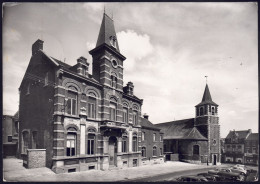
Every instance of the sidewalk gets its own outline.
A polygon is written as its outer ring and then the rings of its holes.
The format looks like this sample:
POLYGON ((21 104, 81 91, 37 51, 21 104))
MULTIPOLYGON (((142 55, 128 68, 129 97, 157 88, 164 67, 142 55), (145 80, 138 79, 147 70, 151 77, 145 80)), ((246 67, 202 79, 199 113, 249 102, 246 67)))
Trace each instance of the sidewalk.
POLYGON ((15 158, 3 159, 3 173, 5 181, 39 181, 43 182, 50 181, 83 181, 93 182, 120 181, 124 181, 143 178, 164 174, 180 171, 186 170, 206 168, 213 168, 217 166, 198 165, 180 162, 167 162, 163 164, 159 164, 143 166, 131 168, 127 168, 114 170, 103 171, 99 170, 93 170, 81 172, 70 173, 60 174, 56 174, 48 168, 27 169, 22 166, 22 160, 20 160, 15 158))

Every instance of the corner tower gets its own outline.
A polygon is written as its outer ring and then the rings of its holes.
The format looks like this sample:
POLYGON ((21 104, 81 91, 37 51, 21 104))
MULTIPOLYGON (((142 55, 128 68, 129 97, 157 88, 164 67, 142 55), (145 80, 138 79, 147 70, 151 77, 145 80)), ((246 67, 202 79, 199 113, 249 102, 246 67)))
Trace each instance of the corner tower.
POLYGON ((126 59, 120 52, 119 46, 114 25, 114 21, 105 13, 104 13, 96 45, 94 49, 89 52, 92 56, 93 60, 93 78, 98 81, 103 85, 110 88, 123 92, 123 61, 126 59))
POLYGON ((220 129, 218 113, 218 104, 214 103, 212 99, 209 89, 208 84, 206 84, 202 100, 199 104, 195 106, 196 111, 194 127, 195 125, 206 138, 207 136, 208 142, 208 162, 211 164, 215 165, 219 164, 221 159, 220 150, 220 129))

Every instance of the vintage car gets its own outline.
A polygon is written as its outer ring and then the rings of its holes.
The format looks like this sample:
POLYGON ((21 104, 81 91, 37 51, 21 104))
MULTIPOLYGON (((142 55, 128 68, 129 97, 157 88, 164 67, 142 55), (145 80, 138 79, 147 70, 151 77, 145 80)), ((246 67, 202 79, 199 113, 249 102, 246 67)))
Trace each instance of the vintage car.
POLYGON ((201 176, 182 176, 178 178, 175 180, 179 181, 183 181, 186 182, 184 181, 193 182, 208 182, 208 181, 205 177, 201 176))
POLYGON ((244 174, 232 172, 230 169, 217 169, 213 170, 209 170, 208 173, 212 175, 217 175, 221 177, 221 180, 225 180, 240 181, 244 181, 246 176, 244 174))
POLYGON ((208 181, 221 181, 221 177, 217 175, 206 173, 201 173, 197 174, 197 176, 201 176, 205 177, 208 181))
POLYGON ((229 168, 232 172, 238 173, 246 175, 247 173, 246 167, 243 167, 233 166, 229 168))

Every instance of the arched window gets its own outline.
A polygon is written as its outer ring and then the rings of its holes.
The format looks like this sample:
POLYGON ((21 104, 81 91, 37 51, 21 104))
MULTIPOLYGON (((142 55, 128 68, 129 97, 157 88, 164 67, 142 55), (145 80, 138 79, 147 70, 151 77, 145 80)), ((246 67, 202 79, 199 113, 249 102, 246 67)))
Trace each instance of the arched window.
POLYGON ((91 133, 89 134, 88 135, 88 141, 87 154, 91 155, 95 154, 95 134, 91 133))
POLYGON ((128 109, 125 107, 123 107, 123 122, 127 123, 128 121, 128 109))
POLYGON ((90 92, 89 94, 88 103, 88 114, 89 118, 95 119, 96 117, 96 100, 97 102, 96 97, 96 95, 94 93, 90 92))
POLYGON ((133 113, 133 125, 137 125, 138 123, 138 115, 136 114, 138 114, 136 110, 134 110, 133 113))
POLYGON ((142 151, 141 149, 142 153, 142 157, 146 157, 146 147, 142 147, 142 151))
POLYGON ((133 134, 133 138, 132 142, 133 144, 132 143, 133 149, 132 151, 134 152, 137 152, 137 134, 135 134, 137 133, 133 134))
POLYGON ((29 146, 29 132, 28 131, 24 131, 22 134, 22 151, 24 154, 27 153, 27 150, 29 146))
MULTIPOLYGON (((67 114, 74 115, 78 114, 77 113, 77 93, 73 91, 69 90, 68 89, 67 98, 67 114)), ((70 89, 74 89, 76 88, 72 88, 70 89)))
POLYGON ((116 114, 117 104, 113 102, 110 102, 110 120, 112 121, 116 121, 116 117, 117 113, 116 114))
POLYGON ((204 110, 203 107, 200 107, 200 111, 199 109, 200 113, 200 117, 201 116, 204 114, 204 110))
POLYGON ((66 138, 67 142, 66 143, 66 156, 75 156, 76 154, 76 143, 77 133, 76 129, 71 127, 72 128, 68 128, 66 138))
POLYGON ((193 148, 193 155, 199 155, 200 154, 199 151, 199 145, 194 145, 193 148))
POLYGON ((157 154, 157 150, 156 146, 153 146, 153 156, 156 156, 157 154))
POLYGON ((212 107, 211 108, 212 115, 216 114, 215 113, 215 109, 216 108, 212 107))
POLYGON ((114 74, 112 74, 111 77, 111 87, 113 88, 117 88, 117 82, 118 80, 116 75, 114 74))
POLYGON ((127 152, 127 135, 126 134, 122 136, 122 152, 127 152))

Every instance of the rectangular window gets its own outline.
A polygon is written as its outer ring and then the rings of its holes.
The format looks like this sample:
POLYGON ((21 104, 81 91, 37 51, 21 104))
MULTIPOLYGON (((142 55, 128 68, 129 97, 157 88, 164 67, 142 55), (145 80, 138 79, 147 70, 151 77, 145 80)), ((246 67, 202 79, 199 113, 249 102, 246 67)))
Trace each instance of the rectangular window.
POLYGON ((133 113, 133 125, 137 125, 137 120, 138 122, 137 116, 137 112, 135 110, 133 113))
POLYGON ((122 152, 125 152, 123 153, 127 152, 127 137, 123 137, 122 142, 122 152))
POLYGON ((163 139, 161 134, 160 137, 160 142, 163 142, 163 139))
POLYGON ((137 137, 133 137, 133 152, 136 152, 137 150, 137 137))
POLYGON ((12 136, 8 136, 8 142, 12 142, 12 136))
POLYGON ((123 108, 123 122, 127 123, 128 121, 128 109, 127 108, 123 108))
POLYGON ((67 113, 71 115, 76 115, 77 109, 77 94, 72 92, 68 91, 68 95, 67 106, 67 113))
POLYGON ((160 155, 163 155, 163 150, 164 149, 160 148, 160 155))
POLYGON ((110 120, 112 121, 116 121, 116 105, 113 103, 111 103, 110 106, 110 120))
POLYGON ((88 149, 87 154, 92 155, 94 154, 94 145, 95 135, 91 134, 89 134, 88 137, 88 149))
POLYGON ((67 146, 66 144, 67 150, 67 156, 75 156, 76 146, 76 134, 74 133, 68 133, 67 136, 67 146))
POLYGON ((88 103, 88 112, 89 118, 94 118, 92 119, 96 118, 96 111, 95 104, 91 103, 88 103))
POLYGON ((141 137, 143 142, 145 139, 145 132, 142 132, 141 137))
POLYGON ((156 139, 156 135, 157 134, 153 133, 153 140, 155 143, 156 139))

